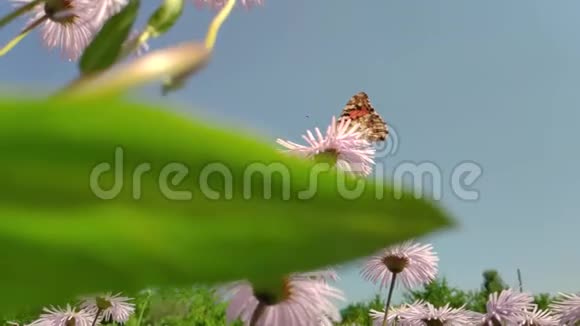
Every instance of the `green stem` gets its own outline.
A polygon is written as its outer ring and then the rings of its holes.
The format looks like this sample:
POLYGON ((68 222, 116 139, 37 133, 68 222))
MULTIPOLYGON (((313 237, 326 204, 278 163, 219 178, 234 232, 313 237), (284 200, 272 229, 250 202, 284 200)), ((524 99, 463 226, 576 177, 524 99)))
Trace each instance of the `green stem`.
POLYGON ((389 309, 393 291, 397 274, 398 273, 393 273, 389 290, 386 303, 385 306, 384 318, 383 319, 382 326, 387 326, 388 312, 389 309))
POLYGON ((99 316, 101 314, 102 310, 101 308, 98 308, 96 314, 92 323, 91 326, 95 326, 99 316))
POLYGON ((148 295, 144 303, 142 308, 141 309, 137 323, 137 326, 140 326, 143 318, 144 312, 145 311, 150 299, 151 295, 151 291, 149 289, 148 294, 148 295))
POLYGON ((20 16, 34 8, 37 5, 45 1, 46 0, 35 0, 28 3, 5 16, 1 18, 0 19, 0 27, 2 27, 9 23, 20 16))
POLYGON ((48 19, 48 15, 44 15, 32 23, 23 30, 6 45, 2 48, 0 50, 0 56, 4 56, 7 53, 13 48, 25 37, 35 28, 41 24, 48 19))

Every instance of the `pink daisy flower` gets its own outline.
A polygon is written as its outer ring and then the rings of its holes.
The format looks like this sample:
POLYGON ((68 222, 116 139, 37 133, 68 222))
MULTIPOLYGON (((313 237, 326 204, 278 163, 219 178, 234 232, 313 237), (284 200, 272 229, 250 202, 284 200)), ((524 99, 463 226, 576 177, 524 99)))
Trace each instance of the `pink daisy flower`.
MULTIPOLYGON (((40 25, 40 31, 43 43, 50 49, 59 47, 63 56, 70 60, 77 60, 98 30, 92 22, 95 14, 95 2, 92 0, 59 0, 49 3, 42 3, 34 7, 30 12, 31 18, 25 30, 33 29, 40 25)), ((29 3, 33 0, 10 0, 15 4, 21 6, 29 3)))
POLYGON ((569 325, 573 325, 580 321, 580 296, 576 294, 570 294, 560 293, 561 298, 557 300, 551 305, 551 309, 558 318, 559 318, 562 325, 568 324, 569 325))
POLYGON ((39 319, 26 326, 72 326, 70 325, 79 326, 91 326, 95 318, 95 316, 89 312, 81 309, 80 310, 67 305, 65 309, 52 307, 50 308, 44 308, 44 312, 39 319))
POLYGON ((439 260, 430 244, 424 245, 407 241, 402 244, 393 246, 385 249, 379 254, 371 258, 362 268, 361 274, 364 279, 375 284, 379 283, 380 288, 386 288, 395 274, 397 279, 408 289, 431 282, 435 278, 438 271, 437 264, 439 260))
POLYGON ((517 325, 526 326, 558 326, 559 322, 558 318, 552 315, 550 311, 544 310, 539 310, 536 305, 532 311, 527 311, 524 319, 517 325))
POLYGON ((88 297, 83 298, 81 302, 80 307, 96 316, 99 311, 99 319, 106 321, 113 321, 117 323, 125 323, 135 311, 135 305, 129 302, 132 298, 120 296, 120 293, 114 295, 111 293, 106 293, 106 294, 88 297))
POLYGON ((516 325, 524 320, 527 315, 527 311, 534 309, 533 298, 530 294, 526 293, 515 292, 509 289, 490 294, 486 307, 486 313, 482 318, 483 325, 493 326, 504 323, 516 325))
POLYGON ((329 163, 335 165, 343 171, 364 175, 369 175, 372 171, 372 166, 375 163, 373 159, 375 152, 370 143, 364 137, 357 124, 351 123, 349 119, 344 119, 339 122, 333 116, 330 127, 328 127, 325 135, 316 127, 314 133, 308 130, 302 137, 309 145, 302 145, 289 141, 277 139, 277 143, 285 147, 287 151, 301 156, 307 158, 329 163))
POLYGON ((294 325, 315 326, 332 321, 339 313, 331 300, 344 300, 343 293, 339 290, 318 279, 313 279, 311 275, 304 276, 300 274, 294 274, 283 281, 283 293, 281 297, 271 293, 255 291, 248 282, 239 282, 226 289, 226 299, 229 303, 226 314, 228 322, 241 319, 245 325, 266 326, 277 326, 294 325))
POLYGON ((463 309, 463 307, 457 308, 451 308, 448 303, 445 306, 437 308, 427 302, 410 305, 400 313, 400 318, 403 323, 407 325, 428 326, 457 326, 472 325, 476 322, 471 314, 463 309))

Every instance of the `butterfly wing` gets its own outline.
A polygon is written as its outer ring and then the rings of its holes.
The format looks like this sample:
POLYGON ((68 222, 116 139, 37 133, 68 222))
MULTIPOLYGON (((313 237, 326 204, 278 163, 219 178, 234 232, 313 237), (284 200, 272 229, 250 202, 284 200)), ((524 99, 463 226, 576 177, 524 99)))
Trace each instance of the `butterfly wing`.
POLYGON ((388 129, 385 122, 380 115, 376 112, 369 99, 368 95, 364 92, 359 92, 350 98, 343 110, 341 114, 340 119, 348 118, 353 121, 359 124, 361 129, 368 141, 375 142, 385 141, 388 134, 388 129))

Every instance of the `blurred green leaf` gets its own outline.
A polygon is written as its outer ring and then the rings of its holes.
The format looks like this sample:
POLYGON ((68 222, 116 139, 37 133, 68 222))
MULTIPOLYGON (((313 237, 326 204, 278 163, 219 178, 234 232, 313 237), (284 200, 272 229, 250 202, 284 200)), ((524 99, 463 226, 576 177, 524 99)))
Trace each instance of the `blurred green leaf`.
POLYGON ((127 38, 130 32, 138 13, 139 5, 139 0, 130 0, 128 4, 118 13, 110 18, 105 24, 89 45, 85 50, 81 58, 79 63, 82 74, 88 74, 104 70, 113 65, 118 58, 121 52, 123 44, 127 38))
MULTIPOLYGON (((433 203, 416 199, 408 192, 398 199, 390 187, 361 180, 362 194, 345 200, 340 176, 333 172, 318 173, 315 195, 311 198, 297 198, 302 191, 310 189, 316 179, 313 163, 288 156, 266 142, 238 131, 216 127, 206 122, 170 113, 168 109, 106 99, 88 101, 58 100, 5 100, 0 103, 0 238, 2 268, 0 272, 0 310, 14 310, 26 305, 61 304, 77 295, 106 290, 132 292, 151 286, 179 286, 247 279, 264 288, 277 284, 280 276, 288 272, 310 270, 368 255, 381 247, 452 225, 447 215, 433 203), (113 167, 122 162, 118 171, 104 173, 98 181, 102 190, 111 189, 114 183, 120 186, 118 194, 112 194, 108 200, 99 198, 90 181, 93 168, 108 162, 113 167), (210 166, 230 171, 231 198, 225 199, 226 188, 223 175, 212 173, 204 186, 203 177, 210 166), (183 180, 175 179, 175 170, 165 179, 160 177, 170 163, 182 163, 189 173, 183 180), (171 200, 168 191, 191 191, 192 199, 171 200), (284 172, 267 178, 268 172, 260 173, 269 164, 274 164, 284 172), (145 162, 152 168, 137 179, 133 176, 145 162), (115 150, 122 147, 123 159, 115 161, 115 150), (211 199, 210 189, 221 195, 220 199, 211 199), (134 188, 141 191, 136 200, 134 188), (249 174, 254 167, 259 172, 249 174), (376 199, 382 189, 382 198, 376 199)), ((347 184, 352 185, 356 179, 349 178, 347 184)))

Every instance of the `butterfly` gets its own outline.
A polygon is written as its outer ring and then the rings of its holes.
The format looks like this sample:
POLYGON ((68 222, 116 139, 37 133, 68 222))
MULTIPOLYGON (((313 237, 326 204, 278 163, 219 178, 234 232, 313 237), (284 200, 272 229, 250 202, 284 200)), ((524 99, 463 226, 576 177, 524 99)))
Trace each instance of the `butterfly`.
POLYGON ((365 138, 370 142, 376 142, 385 141, 388 135, 388 129, 385 122, 379 114, 375 110, 371 104, 368 95, 364 92, 359 92, 351 97, 345 106, 338 121, 348 118, 352 121, 358 123, 362 132, 363 132, 365 138))

